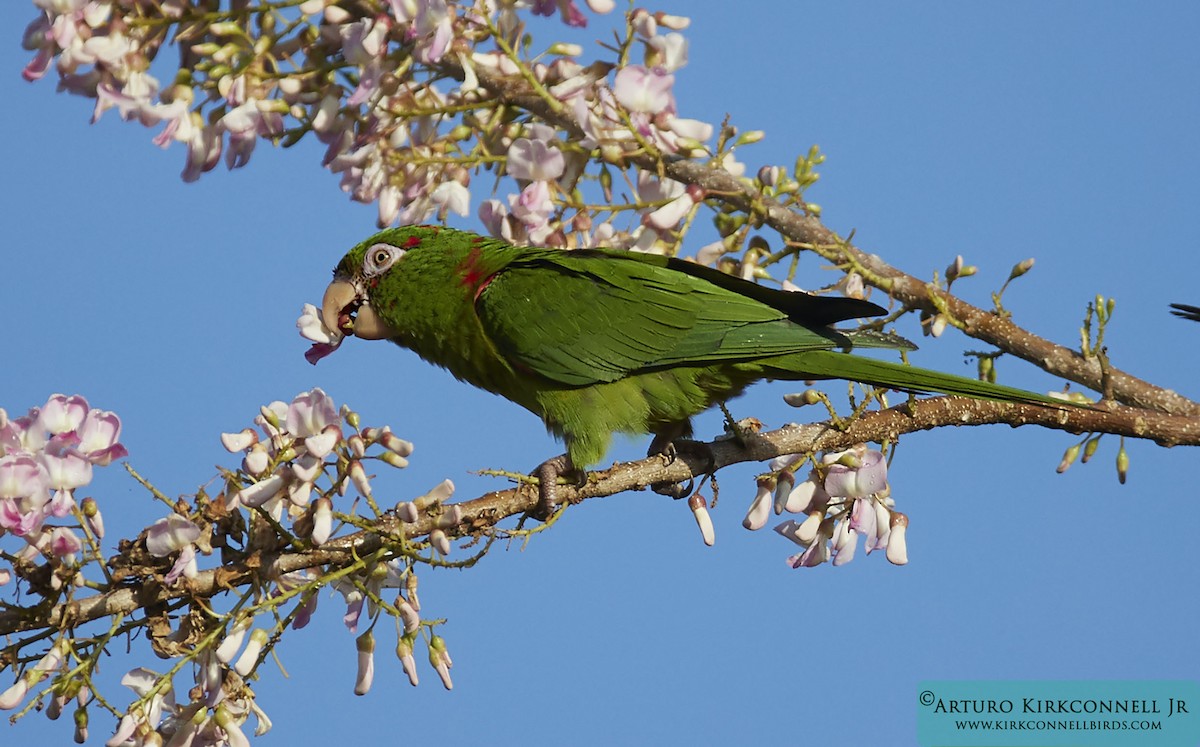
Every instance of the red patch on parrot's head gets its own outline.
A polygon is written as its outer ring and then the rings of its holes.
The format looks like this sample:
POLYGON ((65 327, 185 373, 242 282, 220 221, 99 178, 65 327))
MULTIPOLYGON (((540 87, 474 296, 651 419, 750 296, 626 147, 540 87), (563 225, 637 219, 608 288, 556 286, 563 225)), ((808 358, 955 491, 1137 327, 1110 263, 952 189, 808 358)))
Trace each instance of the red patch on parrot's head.
POLYGON ((401 248, 406 250, 414 248, 420 245, 421 241, 420 237, 414 235, 409 237, 408 237, 401 248))

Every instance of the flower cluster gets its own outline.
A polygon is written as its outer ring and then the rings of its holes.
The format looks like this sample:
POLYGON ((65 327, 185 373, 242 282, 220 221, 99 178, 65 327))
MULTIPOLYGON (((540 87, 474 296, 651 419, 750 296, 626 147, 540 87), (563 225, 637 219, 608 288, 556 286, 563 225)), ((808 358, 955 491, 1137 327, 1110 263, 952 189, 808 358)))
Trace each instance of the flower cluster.
MULTIPOLYGON (((18 554, 4 554, 14 568, 0 571, 0 584, 18 576, 33 596, 105 594, 127 586, 133 573, 177 599, 206 588, 203 615, 164 616, 146 630, 149 642, 159 656, 191 661, 195 685, 177 690, 172 666, 165 675, 137 667, 121 681, 137 695, 107 745, 248 744, 243 725, 252 714, 257 718, 256 735, 270 729, 270 721, 255 703, 251 678, 287 627, 302 628, 315 612, 321 587, 329 586, 346 601, 345 625, 355 634, 364 614, 373 622, 358 640, 359 674, 353 688, 362 695, 370 688, 374 663, 374 619, 383 613, 396 617, 400 631, 396 654, 414 686, 419 680, 413 651, 424 642, 433 668, 449 689, 451 660, 434 622, 421 621, 416 565, 444 561, 463 516, 460 507, 446 504, 454 489, 449 480, 386 511, 376 505, 367 464, 405 467, 414 447, 387 428, 362 427, 356 412, 337 405, 319 388, 262 407, 252 427, 220 436, 224 447, 243 456, 240 469, 225 472, 224 491, 213 499, 204 492, 169 503, 172 510, 106 563, 105 581, 82 586, 75 555, 86 547, 88 561, 103 561, 98 542, 103 533, 101 517, 92 498, 77 502, 74 494, 91 480, 92 468, 126 455, 119 441, 121 421, 112 413, 91 408, 83 397, 52 396, 44 406, 12 420, 0 409, 0 537, 20 537, 26 545, 18 554), (241 566, 253 567, 264 582, 249 585, 226 614, 216 613, 214 575, 241 566), (320 568, 260 568, 261 550, 290 551, 296 556, 327 547, 344 558, 320 568), (378 551, 358 554, 354 537, 338 536, 340 527, 384 521, 393 527, 378 551), (202 559, 220 548, 222 568, 205 570, 202 559), (428 520, 426 539, 420 540, 411 526, 428 520), (75 524, 57 526, 55 520, 71 516, 75 524), (43 555, 53 572, 34 564, 43 555)), ((43 706, 53 719, 74 699, 77 740, 87 739, 88 707, 95 702, 90 675, 112 633, 90 636, 78 620, 48 640, 44 634, 10 641, 20 666, 16 682, 0 692, 0 710, 43 706)))
MULTIPOLYGON (((76 566, 76 555, 84 548, 84 542, 74 530, 79 529, 97 539, 103 537, 103 517, 94 499, 76 500, 76 491, 92 482, 94 466, 105 466, 127 454, 120 442, 121 421, 115 413, 91 408, 84 397, 55 394, 42 407, 31 409, 26 415, 12 419, 0 408, 0 537, 10 535, 21 539, 25 545, 14 554, 17 559, 27 564, 44 555, 56 568, 76 566), (55 523, 63 519, 73 519, 67 525, 55 523)), ((11 570, 0 568, 0 585, 10 580, 11 570)), ((60 574, 54 574, 54 584, 62 581, 60 574)))
MULTIPOLYGON (((630 164, 633 155, 714 159, 713 125, 681 116, 674 93, 675 77, 688 61, 687 18, 638 8, 628 12, 622 56, 612 61, 581 62, 582 47, 559 41, 538 54, 521 43, 527 32, 522 14, 558 15, 568 27, 586 27, 589 18, 574 0, 548 0, 529 3, 461 3, 448 0, 388 0, 377 13, 320 0, 291 3, 287 9, 244 2, 215 15, 182 0, 165 0, 149 11, 140 0, 34 0, 39 12, 26 31, 23 44, 35 54, 23 75, 32 82, 56 68, 61 89, 96 100, 94 120, 110 109, 147 127, 163 125, 152 141, 164 147, 174 141, 187 145, 183 179, 193 181, 223 160, 230 169, 247 165, 259 140, 288 144, 310 134, 326 146, 323 166, 340 176, 342 189, 354 200, 378 206, 379 225, 413 224, 471 211, 471 175, 490 170, 515 182, 512 193, 480 202, 477 213, 492 234, 512 241, 557 246, 612 246, 672 253, 705 194, 701 189, 663 178, 654 170, 630 164), (530 85, 558 119, 526 112, 517 118, 495 88, 479 82, 501 76, 530 85), (186 30, 187 55, 172 84, 164 87, 149 71, 172 29, 186 30), (619 209, 582 204, 584 188, 597 181, 611 203, 614 168, 623 173, 636 201, 619 209), (625 212, 634 220, 620 228, 614 219, 625 212)), ((738 177, 745 169, 723 145, 714 157, 738 177)), ((587 0, 591 13, 611 13, 612 0, 587 0)), ((733 145, 755 141, 748 132, 733 145)))
POLYGON ((897 565, 907 564, 906 530, 908 522, 907 516, 894 510, 887 478, 887 464, 883 454, 861 444, 846 451, 824 454, 803 482, 795 483, 795 470, 807 460, 803 455, 788 455, 771 461, 772 474, 758 479, 758 490, 743 524, 747 529, 756 530, 765 526, 773 509, 776 516, 785 512, 807 515, 803 521, 788 520, 776 526, 776 531, 805 549, 787 560, 791 568, 812 567, 831 560, 834 566, 844 565, 854 559, 860 535, 867 553, 883 549, 889 561, 897 565))

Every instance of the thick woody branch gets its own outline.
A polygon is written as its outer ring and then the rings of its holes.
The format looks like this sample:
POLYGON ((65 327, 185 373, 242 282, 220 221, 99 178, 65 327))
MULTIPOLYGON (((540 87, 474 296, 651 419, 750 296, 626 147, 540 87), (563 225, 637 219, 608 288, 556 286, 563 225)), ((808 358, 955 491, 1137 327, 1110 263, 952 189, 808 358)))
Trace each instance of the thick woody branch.
MULTIPOLYGON (((722 438, 710 443, 714 471, 740 462, 760 462, 780 455, 842 449, 860 443, 893 440, 904 434, 941 427, 1004 424, 1012 426, 1035 425, 1076 433, 1105 433, 1152 440, 1162 445, 1200 445, 1200 419, 1117 406, 1092 409, 1070 407, 1059 409, 949 397, 912 400, 885 410, 865 413, 839 430, 828 423, 787 426, 771 432, 750 435, 744 444, 722 438)), ((239 562, 203 572, 180 586, 164 587, 160 578, 131 579, 126 586, 53 607, 48 612, 36 609, 0 611, 0 636, 52 626, 65 629, 108 616, 131 613, 183 597, 211 597, 227 589, 274 578, 302 568, 345 565, 401 539, 420 539, 434 529, 435 518, 428 517, 409 525, 389 515, 380 520, 375 531, 360 532, 337 539, 319 549, 305 552, 259 553, 239 562)), ((685 481, 703 476, 710 466, 699 457, 684 453, 670 463, 657 456, 590 473, 585 486, 559 485, 559 497, 570 504, 644 488, 655 483, 685 481)), ((540 498, 534 485, 493 492, 458 504, 463 519, 455 526, 444 529, 453 536, 485 535, 506 518, 534 511, 540 498)))

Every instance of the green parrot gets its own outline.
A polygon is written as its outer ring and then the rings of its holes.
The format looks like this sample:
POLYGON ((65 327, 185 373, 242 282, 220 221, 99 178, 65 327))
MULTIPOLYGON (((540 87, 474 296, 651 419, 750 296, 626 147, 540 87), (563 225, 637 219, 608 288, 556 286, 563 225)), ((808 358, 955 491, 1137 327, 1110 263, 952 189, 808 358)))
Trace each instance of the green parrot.
POLYGON ((758 380, 843 379, 915 393, 934 393, 1062 407, 1061 401, 1019 389, 850 354, 850 348, 912 349, 916 346, 891 334, 834 330, 832 323, 886 312, 868 301, 775 290, 682 259, 607 249, 562 250, 514 246, 503 241, 443 227, 423 226, 386 229, 352 248, 337 265, 319 314, 333 341, 315 345, 306 356, 313 362, 332 351, 344 336, 390 340, 473 385, 511 400, 541 417, 548 430, 565 442, 566 453, 538 467, 543 511, 553 507, 557 477, 593 466, 604 457, 613 434, 654 435, 651 452, 670 453, 672 442, 691 435, 691 417, 742 392, 758 380))

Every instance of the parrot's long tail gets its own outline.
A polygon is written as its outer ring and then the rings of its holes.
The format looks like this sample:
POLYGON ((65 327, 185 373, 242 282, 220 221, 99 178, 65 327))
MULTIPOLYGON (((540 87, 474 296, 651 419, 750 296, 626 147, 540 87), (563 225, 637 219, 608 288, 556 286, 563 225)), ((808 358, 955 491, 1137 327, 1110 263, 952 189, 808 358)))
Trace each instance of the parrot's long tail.
POLYGON ((761 361, 766 375, 771 378, 790 380, 819 379, 846 379, 866 384, 919 394, 932 393, 955 395, 987 400, 1043 405, 1060 408, 1071 407, 1073 403, 1025 390, 916 367, 833 351, 806 351, 761 361))

